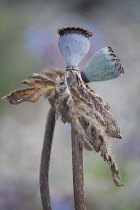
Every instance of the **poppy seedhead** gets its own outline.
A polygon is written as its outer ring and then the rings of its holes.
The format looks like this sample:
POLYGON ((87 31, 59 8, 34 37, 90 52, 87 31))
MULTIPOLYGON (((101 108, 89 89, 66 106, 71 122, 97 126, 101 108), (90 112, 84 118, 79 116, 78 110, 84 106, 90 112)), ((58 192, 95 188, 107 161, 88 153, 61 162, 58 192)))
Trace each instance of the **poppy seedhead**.
POLYGON ((115 52, 110 46, 103 48, 96 52, 91 58, 88 62, 84 69, 81 72, 82 77, 88 84, 88 82, 97 81, 102 81, 114 79, 118 77, 122 73, 124 73, 124 69, 122 65, 120 60, 115 52))
POLYGON ((77 67, 83 58, 85 57, 89 50, 90 46, 89 37, 93 36, 92 32, 89 31, 85 29, 78 27, 66 27, 68 28, 64 28, 58 29, 58 33, 60 36, 58 43, 59 48, 61 53, 65 60, 69 68, 70 67, 77 67))

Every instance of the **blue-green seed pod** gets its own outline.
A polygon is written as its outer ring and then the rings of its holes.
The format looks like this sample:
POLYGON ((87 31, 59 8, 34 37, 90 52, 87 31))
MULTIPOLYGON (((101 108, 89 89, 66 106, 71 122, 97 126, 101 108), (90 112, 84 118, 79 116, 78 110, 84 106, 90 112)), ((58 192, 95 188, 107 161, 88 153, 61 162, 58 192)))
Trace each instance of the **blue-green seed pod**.
POLYGON ((124 69, 122 65, 120 60, 111 47, 105 47, 96 52, 89 61, 86 66, 81 72, 82 78, 86 83, 94 81, 101 81, 114 79, 120 75, 122 73, 124 73, 124 69))
POLYGON ((60 51, 64 58, 69 68, 70 67, 77 67, 81 61, 85 56, 88 52, 90 47, 89 37, 92 36, 92 33, 87 30, 84 29, 79 27, 66 27, 68 28, 63 28, 58 30, 58 33, 60 36, 58 43, 58 44, 60 51))

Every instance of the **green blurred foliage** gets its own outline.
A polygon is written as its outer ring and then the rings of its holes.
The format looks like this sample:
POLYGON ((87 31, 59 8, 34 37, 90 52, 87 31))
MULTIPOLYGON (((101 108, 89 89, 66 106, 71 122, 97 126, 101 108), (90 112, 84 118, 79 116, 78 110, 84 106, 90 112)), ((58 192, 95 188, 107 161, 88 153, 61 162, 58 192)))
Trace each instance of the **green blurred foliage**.
MULTIPOLYGON (((14 5, 14 6, 4 8, 4 10, 0 12, 0 97, 1 97, 13 90, 17 88, 19 88, 19 81, 20 81, 26 78, 30 73, 38 71, 42 68, 39 62, 35 62, 35 61, 32 56, 28 53, 25 47, 25 32, 27 28, 31 25, 32 21, 31 14, 25 11, 27 10, 18 5, 14 5)), ((0 102, 0 105, 4 107, 4 103, 0 102)))

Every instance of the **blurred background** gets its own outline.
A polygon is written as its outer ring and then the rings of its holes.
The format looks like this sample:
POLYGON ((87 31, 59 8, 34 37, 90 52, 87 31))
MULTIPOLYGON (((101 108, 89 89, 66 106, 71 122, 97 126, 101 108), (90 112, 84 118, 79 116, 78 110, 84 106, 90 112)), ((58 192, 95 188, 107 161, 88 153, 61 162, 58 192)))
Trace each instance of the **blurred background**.
MULTIPOLYGON (((52 67, 65 68, 66 65, 58 49, 58 40, 57 29, 66 26, 81 26, 93 32, 94 36, 90 38, 91 46, 89 53, 81 63, 79 68, 83 68, 92 54, 101 48, 109 45, 115 49, 119 56, 125 69, 125 74, 114 80, 103 82, 96 82, 89 84, 102 98, 110 104, 112 113, 116 118, 121 128, 121 133, 124 140, 111 139, 112 149, 121 172, 123 182, 126 186, 121 188, 116 188, 112 180, 111 174, 108 165, 101 159, 100 154, 84 151, 85 192, 87 210, 113 210, 140 210, 140 133, 139 129, 140 121, 140 75, 139 71, 140 61, 140 0, 119 0, 115 1, 107 0, 70 0, 72 1, 56 0, 47 1, 43 0, 16 0, 0 0, 0 97, 7 95, 10 91, 23 87, 18 83, 33 72, 40 73, 47 68, 52 67)), ((20 105, 10 105, 0 100, 0 210, 41 210, 41 202, 39 188, 39 168, 46 118, 49 107, 48 101, 42 96, 36 104, 24 103, 20 105)), ((53 144, 50 173, 50 187, 53 206, 54 210, 73 210, 73 194, 72 181, 71 148, 70 128, 69 124, 64 125, 58 119, 56 127, 53 144)))

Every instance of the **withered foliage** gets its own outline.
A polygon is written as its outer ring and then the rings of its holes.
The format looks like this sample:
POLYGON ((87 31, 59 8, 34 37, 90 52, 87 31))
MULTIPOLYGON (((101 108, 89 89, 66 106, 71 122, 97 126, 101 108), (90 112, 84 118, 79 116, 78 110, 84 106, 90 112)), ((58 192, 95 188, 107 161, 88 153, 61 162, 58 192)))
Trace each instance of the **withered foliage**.
POLYGON ((26 89, 13 91, 10 95, 4 97, 3 99, 13 104, 18 104, 24 101, 36 102, 40 95, 47 94, 49 102, 55 110, 57 119, 59 115, 64 123, 68 122, 76 130, 77 136, 84 148, 93 151, 100 152, 103 158, 110 166, 114 183, 118 186, 124 186, 119 181, 120 177, 120 173, 118 169, 112 154, 110 147, 109 138, 113 137, 121 139, 120 130, 118 126, 116 121, 109 111, 110 109, 109 105, 105 102, 92 90, 82 81, 81 76, 79 72, 74 70, 69 71, 57 70, 45 71, 45 75, 33 74, 28 77, 31 79, 35 79, 35 81, 29 81, 25 80, 20 83, 26 84, 32 87, 26 89))
POLYGON ((56 111, 56 115, 57 117, 61 116, 62 121, 70 123, 75 130, 81 143, 86 149, 90 150, 94 150, 97 152, 101 152, 101 155, 105 161, 109 164, 112 174, 114 183, 118 186, 124 186, 119 181, 120 177, 120 173, 118 169, 112 154, 111 151, 109 141, 109 137, 113 137, 121 139, 120 130, 118 126, 116 121, 109 111, 110 108, 108 104, 102 100, 99 96, 96 95, 94 91, 93 91, 83 83, 80 73, 76 71, 66 71, 64 75, 64 80, 56 85, 55 89, 49 97, 49 101, 56 111))
POLYGON ((53 69, 49 69, 49 71, 45 72, 44 71, 45 75, 46 76, 34 73, 29 76, 28 75, 28 79, 37 79, 34 81, 24 80, 19 83, 22 84, 30 86, 30 88, 28 88, 12 91, 9 95, 5 96, 2 98, 3 100, 12 104, 20 104, 20 103, 28 101, 29 102, 36 102, 39 98, 41 96, 46 94, 48 96, 51 94, 54 89, 56 83, 60 82, 63 76, 64 72, 64 71, 57 69, 54 71, 53 69))

